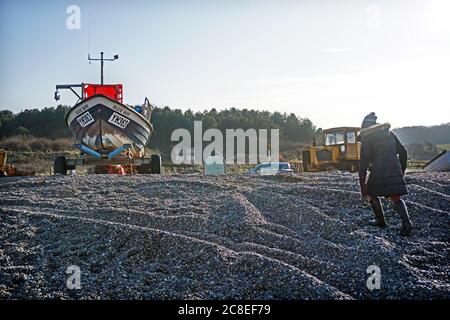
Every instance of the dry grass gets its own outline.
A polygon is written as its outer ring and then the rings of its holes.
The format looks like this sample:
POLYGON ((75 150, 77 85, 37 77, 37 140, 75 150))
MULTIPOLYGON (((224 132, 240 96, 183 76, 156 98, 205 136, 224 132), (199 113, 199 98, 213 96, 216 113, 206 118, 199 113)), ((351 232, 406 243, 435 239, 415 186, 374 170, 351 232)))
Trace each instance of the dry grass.
POLYGON ((70 138, 65 138, 51 139, 38 137, 28 136, 22 136, 17 136, 7 137, 0 140, 0 147, 8 150, 9 151, 36 152, 64 151, 73 149, 74 140, 70 138))
POLYGON ((52 166, 54 157, 58 155, 64 155, 68 156, 76 154, 77 152, 73 147, 74 139, 66 138, 52 139, 29 136, 20 136, 7 137, 0 140, 0 148, 8 150, 8 155, 7 162, 22 170, 31 170, 39 174, 49 174, 52 166))
POLYGON ((35 172, 39 175, 46 175, 50 174, 50 170, 53 165, 54 158, 59 155, 63 155, 67 157, 75 157, 79 154, 77 150, 73 149, 74 150, 60 151, 40 151, 36 152, 30 151, 8 151, 7 160, 8 164, 13 164, 17 168, 23 170, 31 170, 35 172))

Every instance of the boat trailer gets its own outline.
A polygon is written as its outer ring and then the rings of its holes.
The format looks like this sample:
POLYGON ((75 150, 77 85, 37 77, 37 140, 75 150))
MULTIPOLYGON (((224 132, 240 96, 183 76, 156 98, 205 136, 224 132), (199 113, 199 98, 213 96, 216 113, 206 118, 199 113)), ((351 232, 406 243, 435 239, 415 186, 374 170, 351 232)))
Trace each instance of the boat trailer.
POLYGON ((131 147, 131 144, 126 144, 112 151, 107 150, 99 151, 94 150, 83 144, 74 144, 74 147, 81 151, 81 156, 78 158, 67 158, 64 156, 55 157, 53 170, 55 174, 67 175, 68 171, 75 170, 77 166, 82 166, 91 165, 97 168, 103 168, 103 170, 97 170, 97 173, 122 174, 132 174, 136 173, 141 174, 162 174, 161 156, 158 154, 153 154, 150 158, 142 157, 133 158, 128 151, 131 147))

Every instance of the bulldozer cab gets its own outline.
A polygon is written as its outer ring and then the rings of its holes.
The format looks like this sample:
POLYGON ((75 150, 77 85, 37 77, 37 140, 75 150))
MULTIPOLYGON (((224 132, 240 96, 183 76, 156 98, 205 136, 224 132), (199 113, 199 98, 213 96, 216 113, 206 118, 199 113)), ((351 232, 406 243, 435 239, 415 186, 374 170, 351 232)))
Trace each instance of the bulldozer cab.
POLYGON ((326 146, 338 146, 340 150, 340 155, 341 159, 350 160, 359 160, 359 153, 360 143, 356 140, 360 130, 360 127, 339 127, 328 129, 323 131, 323 141, 326 146))
POLYGON ((333 169, 356 171, 358 167, 360 156, 360 143, 356 140, 360 130, 360 127, 337 127, 323 130, 323 145, 319 146, 314 145, 307 147, 302 150, 302 155, 303 171, 321 171, 333 169))

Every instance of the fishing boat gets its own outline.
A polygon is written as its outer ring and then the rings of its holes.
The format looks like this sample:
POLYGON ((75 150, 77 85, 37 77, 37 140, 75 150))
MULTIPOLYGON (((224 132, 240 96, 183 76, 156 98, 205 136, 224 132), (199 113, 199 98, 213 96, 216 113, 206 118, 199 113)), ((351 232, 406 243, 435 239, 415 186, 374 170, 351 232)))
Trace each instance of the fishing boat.
POLYGON ((122 94, 122 85, 107 85, 83 84, 83 99, 70 109, 65 118, 66 122, 78 141, 84 145, 96 151, 114 150, 126 144, 130 144, 132 153, 138 153, 142 151, 150 138, 153 130, 150 120, 152 107, 146 98, 143 105, 132 107, 123 104, 118 96, 122 94))
POLYGON ((78 165, 93 164, 100 166, 121 165, 147 167, 151 165, 153 172, 161 173, 161 161, 159 155, 154 155, 150 158, 144 158, 144 150, 153 132, 153 127, 150 121, 153 107, 146 97, 143 104, 131 106, 123 103, 123 84, 104 84, 103 70, 105 61, 113 61, 119 58, 116 54, 113 59, 106 59, 101 51, 101 59, 93 59, 88 55, 89 61, 101 61, 101 84, 85 83, 56 85, 55 100, 60 100, 59 89, 69 89, 78 97, 78 101, 68 112, 65 117, 65 121, 78 143, 74 145, 82 152, 82 159, 66 159, 62 156, 55 160, 55 172, 64 173, 78 165))

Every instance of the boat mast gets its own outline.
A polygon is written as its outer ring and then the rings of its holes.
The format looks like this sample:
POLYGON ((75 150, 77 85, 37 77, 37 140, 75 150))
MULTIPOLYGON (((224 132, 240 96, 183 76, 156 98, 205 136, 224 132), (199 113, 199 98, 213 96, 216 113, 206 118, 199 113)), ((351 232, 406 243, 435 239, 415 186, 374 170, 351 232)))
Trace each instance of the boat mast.
POLYGON ((115 54, 113 58, 104 58, 104 52, 102 52, 100 53, 101 57, 100 59, 95 59, 90 57, 90 54, 88 54, 88 58, 89 62, 92 61, 100 61, 101 63, 101 85, 105 84, 104 83, 104 61, 113 61, 119 59, 119 56, 115 54))

